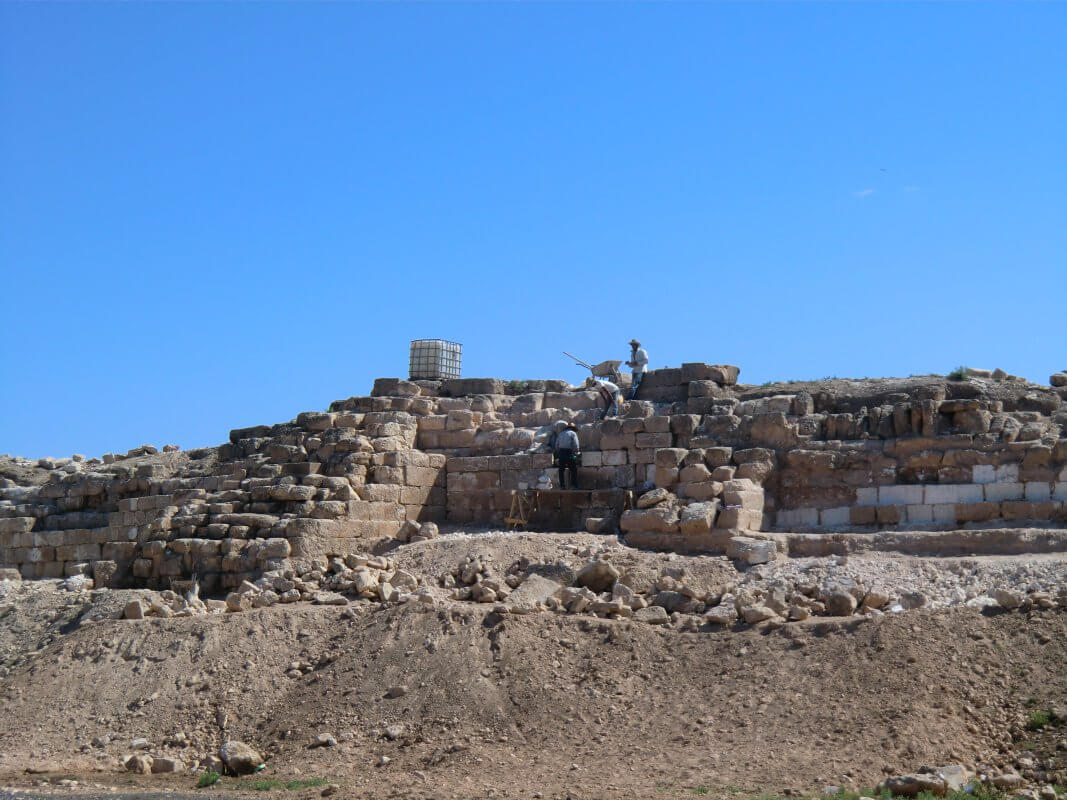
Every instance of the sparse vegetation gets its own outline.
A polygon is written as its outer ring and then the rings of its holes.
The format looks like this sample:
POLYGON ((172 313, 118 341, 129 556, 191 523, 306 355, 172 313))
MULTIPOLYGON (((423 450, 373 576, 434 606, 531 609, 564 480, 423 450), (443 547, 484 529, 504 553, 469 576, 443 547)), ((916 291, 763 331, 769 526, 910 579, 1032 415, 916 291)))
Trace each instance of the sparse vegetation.
POLYGON ((949 373, 946 376, 948 380, 957 381, 965 381, 969 379, 970 375, 969 369, 965 366, 960 365, 949 373))
POLYGON ((263 778, 236 783, 232 788, 243 789, 248 789, 256 791, 264 791, 285 790, 292 791, 325 786, 328 782, 325 778, 293 779, 286 781, 275 778, 263 778))
POLYGON ((1026 728, 1032 731, 1038 731, 1053 723, 1054 719, 1053 715, 1047 710, 1040 709, 1032 711, 1028 716, 1026 728))
POLYGON ((221 776, 219 772, 209 769, 200 775, 197 784, 197 788, 205 788, 215 785, 220 780, 221 776))

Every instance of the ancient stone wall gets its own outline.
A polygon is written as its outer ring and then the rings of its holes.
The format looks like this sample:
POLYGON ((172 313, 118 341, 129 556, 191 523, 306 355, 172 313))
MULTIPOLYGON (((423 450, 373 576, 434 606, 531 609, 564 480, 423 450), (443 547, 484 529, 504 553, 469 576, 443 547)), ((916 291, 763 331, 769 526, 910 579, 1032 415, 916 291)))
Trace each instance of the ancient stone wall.
POLYGON ((490 378, 439 382, 379 379, 371 396, 337 401, 329 412, 307 412, 288 423, 233 430, 227 444, 186 453, 137 453, 100 462, 65 463, 42 485, 0 487, 0 564, 33 578, 92 572, 100 583, 163 586, 197 573, 206 587, 230 587, 284 561, 362 550, 399 535, 406 523, 502 526, 515 491, 534 486, 552 463, 545 443, 552 424, 560 419, 576 424, 583 450, 578 493, 546 493, 530 524, 548 530, 622 530, 632 544, 720 552, 740 533, 780 530, 875 530, 1035 523, 1052 526, 1067 521, 1067 411, 1060 410, 1067 388, 1041 387, 1008 378, 955 382, 940 378, 738 387, 736 367, 686 363, 682 368, 651 371, 621 417, 602 420, 597 395, 553 380, 506 384, 490 378))

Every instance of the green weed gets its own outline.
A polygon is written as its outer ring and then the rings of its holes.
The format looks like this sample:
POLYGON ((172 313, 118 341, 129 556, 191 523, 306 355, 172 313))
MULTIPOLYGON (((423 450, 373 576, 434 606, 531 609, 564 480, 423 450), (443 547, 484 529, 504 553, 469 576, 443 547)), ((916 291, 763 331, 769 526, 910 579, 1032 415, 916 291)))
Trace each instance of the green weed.
POLYGON ((200 777, 197 783, 197 788, 206 788, 214 785, 219 781, 221 777, 220 773, 210 769, 208 769, 200 775, 200 777))

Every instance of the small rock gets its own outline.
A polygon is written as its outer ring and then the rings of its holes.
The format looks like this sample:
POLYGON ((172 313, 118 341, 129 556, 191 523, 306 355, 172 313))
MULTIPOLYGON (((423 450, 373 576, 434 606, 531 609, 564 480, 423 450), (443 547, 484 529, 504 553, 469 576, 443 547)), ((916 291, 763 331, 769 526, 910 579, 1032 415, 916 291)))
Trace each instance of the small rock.
POLYGON ((841 617, 850 616, 856 611, 857 605, 856 598, 849 592, 843 589, 835 589, 823 595, 822 601, 828 615, 841 617))
POLYGON ((638 499, 636 503, 638 509, 647 509, 666 501, 672 497, 671 493, 665 488, 657 488, 642 495, 638 499))
POLYGON ((130 749, 135 750, 145 750, 150 748, 150 744, 147 738, 141 737, 133 739, 130 743, 130 749))
POLYGON ((400 685, 391 687, 387 690, 386 697, 392 699, 403 697, 408 691, 408 687, 403 685, 400 685))
POLYGON ((310 745, 311 748, 324 747, 333 747, 337 745, 337 741, 335 737, 328 733, 320 733, 315 738, 310 745))
POLYGON ((767 606, 759 605, 744 606, 741 610, 741 616, 747 624, 755 624, 766 620, 775 618, 777 616, 775 612, 767 606))
POLYGON ((386 727, 384 731, 385 737, 391 741, 394 741, 403 736, 405 729, 402 724, 396 723, 397 724, 392 724, 386 727))
POLYGON ((125 619, 140 620, 144 619, 145 615, 145 605, 139 600, 132 600, 126 604, 123 615, 125 619))

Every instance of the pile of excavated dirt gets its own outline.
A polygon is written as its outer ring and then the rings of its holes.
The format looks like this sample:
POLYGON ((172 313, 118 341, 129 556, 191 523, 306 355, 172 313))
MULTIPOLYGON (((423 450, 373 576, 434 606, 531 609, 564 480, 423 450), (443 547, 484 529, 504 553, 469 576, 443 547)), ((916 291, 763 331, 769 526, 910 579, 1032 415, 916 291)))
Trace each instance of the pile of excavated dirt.
MULTIPOLYGON (((888 774, 955 762, 989 775, 1018 769, 1032 785, 1067 781, 1057 744, 1067 733, 1053 722, 1036 745, 1026 725, 1034 711, 1066 708, 1067 611, 1061 606, 1011 611, 958 603, 948 608, 690 631, 676 618, 664 625, 544 611, 517 617, 480 603, 280 605, 233 614, 118 620, 132 592, 70 591, 52 582, 0 584, 0 784, 26 786, 61 775, 141 791, 195 786, 193 767, 215 753, 225 736, 252 744, 268 759, 262 777, 328 779, 341 797, 565 797, 594 798, 820 792, 824 786, 871 787, 888 774), (122 758, 137 751, 182 762, 179 774, 135 775, 123 770, 122 758)), ((666 567, 683 570, 690 585, 771 585, 780 580, 851 580, 925 593, 931 606, 958 589, 980 596, 1000 586, 1025 594, 1062 583, 1065 562, 1052 557, 941 560, 883 555, 781 561, 740 572, 727 559, 647 553, 590 535, 451 535, 397 548, 389 554, 397 565, 433 582, 471 554, 491 559, 502 574, 516 561, 578 567, 599 551, 635 584, 654 584, 666 567)))

